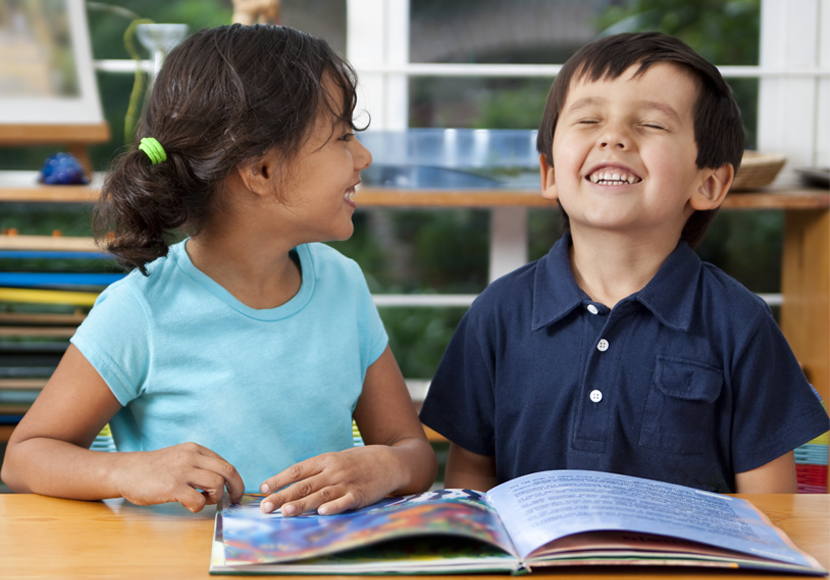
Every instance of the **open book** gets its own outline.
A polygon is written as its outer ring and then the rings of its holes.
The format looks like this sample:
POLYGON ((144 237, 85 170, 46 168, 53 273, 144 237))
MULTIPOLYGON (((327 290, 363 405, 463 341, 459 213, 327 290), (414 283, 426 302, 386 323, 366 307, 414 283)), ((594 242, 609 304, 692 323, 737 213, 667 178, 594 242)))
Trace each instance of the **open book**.
POLYGON ((745 568, 821 576, 827 573, 814 558, 799 549, 762 513, 746 500, 650 480, 594 471, 561 470, 536 473, 511 480, 485 493, 456 489, 435 491, 406 497, 387 498, 374 505, 340 515, 322 516, 312 513, 286 519, 278 513, 263 514, 258 507, 262 496, 246 494, 240 504, 230 505, 226 497, 217 512, 210 573, 217 574, 353 574, 497 572, 521 573, 545 566, 602 565, 697 566, 711 568, 745 568))

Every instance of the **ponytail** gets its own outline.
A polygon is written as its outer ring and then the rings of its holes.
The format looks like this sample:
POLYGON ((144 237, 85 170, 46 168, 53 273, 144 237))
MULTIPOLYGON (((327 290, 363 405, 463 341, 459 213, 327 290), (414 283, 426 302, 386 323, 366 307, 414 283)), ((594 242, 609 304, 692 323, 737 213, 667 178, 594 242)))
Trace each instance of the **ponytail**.
POLYGON ((93 227, 96 243, 116 258, 120 265, 129 270, 137 268, 147 276, 146 264, 166 255, 176 230, 186 224, 194 224, 198 230, 207 214, 190 208, 204 208, 210 205, 211 189, 208 184, 201 184, 192 178, 178 155, 170 151, 165 162, 154 165, 143 151, 135 150, 123 154, 115 161, 105 181, 100 198, 93 211, 93 227))

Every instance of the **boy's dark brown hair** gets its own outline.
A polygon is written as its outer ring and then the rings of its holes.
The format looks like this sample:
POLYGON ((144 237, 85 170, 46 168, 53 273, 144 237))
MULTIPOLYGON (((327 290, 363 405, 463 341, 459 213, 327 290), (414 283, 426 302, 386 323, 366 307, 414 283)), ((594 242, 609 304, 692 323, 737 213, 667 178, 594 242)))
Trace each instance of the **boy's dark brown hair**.
MULTIPOLYGON (((732 91, 715 66, 710 63, 679 39, 657 32, 625 33, 603 38, 584 46, 567 61, 556 78, 548 95, 545 110, 537 136, 537 151, 546 156, 548 163, 553 167, 552 150, 553 138, 559 116, 567 98, 572 81, 584 79, 594 82, 603 78, 616 79, 632 66, 639 65, 636 75, 642 75, 651 66, 658 63, 673 64, 688 72, 698 86, 698 95, 694 110, 694 134, 698 152, 696 160, 696 167, 717 169, 729 163, 737 173, 744 150, 745 138, 739 110, 732 91)), ((719 210, 697 211, 690 216, 680 237, 693 248, 700 240, 719 210)))
POLYGON ((144 152, 133 147, 114 161, 95 209, 93 223, 97 240, 127 269, 137 268, 146 275, 146 264, 167 254, 170 234, 183 225, 195 236, 221 206, 217 195, 225 178, 241 163, 259 158, 275 148, 289 162, 306 141, 320 110, 327 110, 334 122, 341 121, 355 130, 352 118, 356 103, 356 73, 343 57, 336 53, 324 40, 287 27, 263 25, 244 26, 237 24, 198 31, 169 53, 149 95, 135 139, 136 146, 143 136, 158 139, 167 154, 167 160, 154 166, 144 152), (335 82, 331 95, 322 82, 325 74, 335 82))

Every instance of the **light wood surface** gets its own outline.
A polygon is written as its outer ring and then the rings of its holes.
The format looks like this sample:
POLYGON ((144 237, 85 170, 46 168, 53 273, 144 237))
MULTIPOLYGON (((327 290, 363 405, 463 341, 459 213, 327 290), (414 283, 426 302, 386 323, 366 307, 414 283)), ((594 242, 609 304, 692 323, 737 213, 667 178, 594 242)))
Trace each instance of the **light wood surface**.
MULTIPOLYGON (((407 189, 368 187, 360 187, 355 197, 357 207, 443 208, 454 207, 487 208, 508 206, 555 208, 557 204, 542 197, 537 190, 473 189, 407 189)), ((830 207, 830 192, 794 186, 769 188, 763 191, 731 193, 723 204, 723 209, 818 209, 830 207)), ((93 186, 47 186, 38 184, 31 178, 29 183, 4 183, 0 178, 0 201, 38 202, 89 203, 96 201, 100 194, 100 184, 97 180, 93 186)))
MULTIPOLYGON (((85 502, 48 498, 40 496, 0 494, 0 575, 5 578, 26 578, 75 579, 94 578, 121 579, 144 578, 208 579, 215 507, 208 507, 199 514, 191 514, 176 504, 145 507, 138 507, 121 500, 102 502, 85 502)), ((812 555, 826 568, 830 567, 830 495, 755 495, 741 496, 753 502, 800 547, 812 555)), ((537 573, 533 576, 640 579, 644 576, 654 578, 670 577, 707 579, 794 578, 785 576, 727 572, 723 574, 681 569, 603 568, 594 567, 537 573)), ((434 580, 492 580, 511 577, 502 575, 429 576, 434 580)))
POLYGON ((0 144, 10 146, 41 145, 68 143, 93 144, 107 142, 110 137, 109 125, 105 122, 100 123, 78 124, 0 124, 0 144))
POLYGON ((0 250, 37 251, 87 252, 102 252, 92 237, 56 236, 20 235, 8 235, 0 234, 0 250))
POLYGON ((827 330, 830 325, 830 211, 819 212, 788 212, 785 219, 785 236, 782 260, 782 291, 785 301, 781 311, 781 328, 809 378, 825 401, 830 401, 830 335, 827 330))

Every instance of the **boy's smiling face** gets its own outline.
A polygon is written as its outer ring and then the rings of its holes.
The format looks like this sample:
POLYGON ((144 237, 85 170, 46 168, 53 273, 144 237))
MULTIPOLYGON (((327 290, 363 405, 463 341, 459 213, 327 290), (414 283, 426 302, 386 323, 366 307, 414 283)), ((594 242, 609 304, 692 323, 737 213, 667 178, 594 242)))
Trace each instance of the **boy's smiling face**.
POLYGON ((696 165, 697 151, 694 130, 694 108, 699 89, 692 77, 680 67, 658 62, 637 77, 638 65, 632 66, 616 79, 573 80, 556 125, 552 149, 553 167, 548 166, 542 155, 543 196, 559 200, 569 217, 572 231, 594 229, 647 236, 660 235, 672 236, 676 244, 687 218, 697 209, 715 209, 724 197, 716 194, 721 180, 713 169, 698 169, 696 165))

